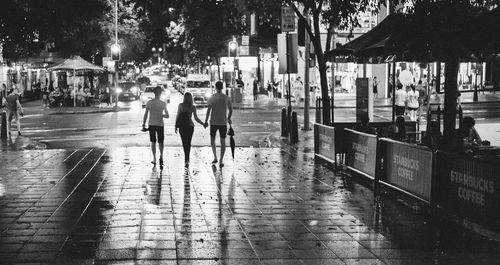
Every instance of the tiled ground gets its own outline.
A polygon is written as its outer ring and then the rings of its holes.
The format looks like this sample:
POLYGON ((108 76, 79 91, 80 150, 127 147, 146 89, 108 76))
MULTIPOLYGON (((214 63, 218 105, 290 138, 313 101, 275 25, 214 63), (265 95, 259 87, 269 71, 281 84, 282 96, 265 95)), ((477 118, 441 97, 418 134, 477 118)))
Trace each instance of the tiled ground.
POLYGON ((432 225, 414 209, 395 202, 396 198, 387 195, 377 208, 374 204, 372 191, 347 174, 336 172, 314 161, 311 149, 281 148, 237 148, 235 162, 228 157, 222 170, 211 165, 211 152, 209 148, 195 148, 192 154, 191 169, 184 171, 182 148, 166 148, 166 168, 162 171, 151 167, 149 148, 10 151, 0 152, 0 264, 239 264, 500 264, 500 249, 495 242, 480 238, 448 225, 432 225))

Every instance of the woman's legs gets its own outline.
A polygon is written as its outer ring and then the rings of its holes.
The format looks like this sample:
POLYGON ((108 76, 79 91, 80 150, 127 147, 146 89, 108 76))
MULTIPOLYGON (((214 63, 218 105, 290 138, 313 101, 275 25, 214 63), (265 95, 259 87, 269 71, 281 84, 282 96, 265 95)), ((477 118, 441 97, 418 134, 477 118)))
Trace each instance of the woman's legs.
POLYGON ((190 151, 192 138, 194 131, 194 127, 192 126, 185 126, 187 127, 179 128, 179 132, 180 134, 183 147, 185 156, 185 162, 188 163, 190 159, 190 151))

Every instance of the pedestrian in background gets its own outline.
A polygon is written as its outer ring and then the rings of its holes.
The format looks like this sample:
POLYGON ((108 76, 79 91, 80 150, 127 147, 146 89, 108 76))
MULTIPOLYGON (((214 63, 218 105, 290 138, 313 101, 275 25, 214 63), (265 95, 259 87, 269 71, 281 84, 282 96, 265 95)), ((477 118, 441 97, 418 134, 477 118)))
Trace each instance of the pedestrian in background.
POLYGON ((17 89, 11 89, 10 93, 9 94, 6 98, 7 121, 7 130, 9 134, 10 137, 11 133, 11 123, 13 119, 16 119, 18 134, 19 135, 21 135, 21 129, 20 116, 24 116, 22 107, 20 103, 19 92, 17 89))
POLYGON ((374 99, 376 99, 378 96, 378 88, 379 80, 378 82, 376 75, 374 78, 373 76, 372 90, 374 99))
POLYGON ((219 81, 215 83, 216 93, 209 98, 207 111, 205 119, 205 127, 209 126, 208 125, 208 120, 210 117, 210 136, 211 146, 214 158, 212 162, 214 164, 218 162, 220 167, 224 166, 223 162, 226 146, 225 140, 227 132, 227 123, 231 124, 232 108, 231 102, 227 96, 222 93, 223 83, 219 81), (221 148, 220 146, 221 151, 220 156, 220 161, 218 161, 217 157, 215 139, 217 131, 219 131, 221 148))
POLYGON ((200 124, 206 128, 205 123, 202 122, 197 115, 196 108, 193 103, 193 98, 191 92, 186 92, 183 98, 183 102, 178 105, 178 109, 175 124, 175 133, 179 132, 181 139, 183 147, 185 160, 184 161, 186 169, 189 167, 190 157, 190 153, 192 137, 194 132, 194 124, 192 120, 192 116, 194 116, 195 120, 200 124))
POLYGON ((156 167, 156 142, 158 142, 160 155, 159 161, 160 169, 163 169, 163 165, 164 163, 163 159, 164 141, 164 125, 163 118, 169 118, 169 114, 167 108, 167 104, 160 99, 162 91, 162 89, 160 86, 156 86, 154 89, 155 98, 147 102, 142 125, 144 131, 145 129, 145 124, 149 117, 149 123, 148 121, 152 155, 153 153, 153 160, 151 163, 156 167))
POLYGON ((404 115, 405 113, 407 98, 407 92, 403 90, 403 85, 400 83, 399 82, 397 86, 397 90, 395 93, 395 114, 398 116, 404 115))
POLYGON ((419 102, 418 100, 419 96, 418 92, 415 91, 415 87, 414 85, 410 85, 408 88, 407 97, 408 103, 408 107, 410 119, 412 121, 416 121, 417 119, 417 112, 419 108, 419 102))
POLYGON ((42 93, 42 108, 49 108, 49 95, 50 95, 48 87, 44 87, 46 88, 43 88, 42 93))
POLYGON ((253 98, 255 102, 258 98, 259 88, 259 84, 260 84, 258 79, 256 77, 253 82, 253 98))

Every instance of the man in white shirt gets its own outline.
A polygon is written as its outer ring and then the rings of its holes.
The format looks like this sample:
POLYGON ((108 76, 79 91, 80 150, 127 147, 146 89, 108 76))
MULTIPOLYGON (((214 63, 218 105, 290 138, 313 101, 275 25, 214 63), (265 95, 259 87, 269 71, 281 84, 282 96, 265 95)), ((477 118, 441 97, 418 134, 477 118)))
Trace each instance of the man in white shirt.
POLYGON ((208 107, 205 120, 205 127, 208 126, 208 120, 210 117, 210 137, 212 150, 214 157, 213 164, 218 162, 217 158, 216 149, 215 138, 217 131, 219 131, 221 146, 221 150, 219 166, 222 167, 224 166, 223 161, 226 145, 225 141, 227 130, 227 123, 231 124, 232 109, 232 105, 229 97, 222 93, 223 83, 219 81, 215 83, 216 93, 211 96, 208 101, 208 107))
POLYGON ((400 82, 397 87, 397 89, 395 93, 395 112, 396 116, 401 116, 405 114, 405 112, 407 101, 407 92, 403 90, 403 86, 400 82))
POLYGON ((162 87, 158 86, 154 88, 155 98, 147 102, 142 125, 144 131, 146 121, 148 120, 148 114, 150 114, 149 121, 149 131, 151 144, 151 148, 153 156, 153 160, 151 163, 156 166, 156 142, 158 141, 160 156, 159 161, 160 169, 163 169, 164 129, 164 125, 163 118, 169 118, 169 114, 167 108, 167 104, 163 101, 160 98, 162 91, 162 87))

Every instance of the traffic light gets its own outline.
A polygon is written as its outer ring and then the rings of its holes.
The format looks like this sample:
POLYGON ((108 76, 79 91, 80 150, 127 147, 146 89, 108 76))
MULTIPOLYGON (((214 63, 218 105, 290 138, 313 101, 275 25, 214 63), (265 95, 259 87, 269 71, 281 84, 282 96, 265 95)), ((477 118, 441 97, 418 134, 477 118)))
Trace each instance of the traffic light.
POLYGON ((113 44, 111 47, 111 60, 115 61, 119 61, 120 59, 121 52, 120 47, 118 44, 113 44))

